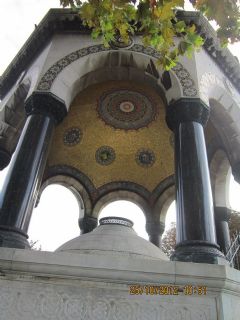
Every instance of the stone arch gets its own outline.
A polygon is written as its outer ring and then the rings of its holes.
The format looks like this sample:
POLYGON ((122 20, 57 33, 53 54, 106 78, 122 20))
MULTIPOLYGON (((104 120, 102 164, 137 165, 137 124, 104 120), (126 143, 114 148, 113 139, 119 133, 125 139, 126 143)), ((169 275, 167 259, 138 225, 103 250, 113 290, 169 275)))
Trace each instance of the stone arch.
POLYGON ((79 226, 79 222, 84 212, 84 205, 82 199, 73 187, 70 187, 66 182, 62 182, 62 177, 59 176, 55 178, 51 178, 48 184, 42 188, 41 200, 38 205, 38 207, 33 210, 27 233, 30 239, 39 243, 43 250, 52 251, 56 250, 59 246, 73 238, 78 236, 81 232, 79 226), (53 228, 54 230, 54 239, 50 240, 53 235, 53 228))
POLYGON ((150 207, 147 201, 141 196, 135 192, 126 190, 116 190, 106 194, 99 198, 97 202, 95 204, 92 212, 92 216, 97 219, 102 209, 106 206, 112 202, 120 200, 126 200, 131 202, 135 204, 140 207, 140 208, 143 212, 147 221, 149 215, 150 217, 150 207))
POLYGON ((226 208, 230 207, 229 200, 229 187, 231 171, 230 168, 230 164, 226 154, 224 150, 220 149, 218 149, 213 156, 210 163, 210 174, 211 178, 212 190, 214 201, 215 206, 218 207, 226 207, 226 208))
POLYGON ((218 132, 218 134, 221 139, 223 146, 227 153, 231 165, 239 161, 240 155, 240 130, 239 126, 240 118, 240 99, 230 81, 229 81, 224 77, 220 78, 215 74, 210 73, 206 73, 202 75, 200 80, 199 93, 201 99, 208 105, 210 105, 211 110, 210 115, 210 119, 214 126, 218 132))
POLYGON ((95 189, 90 180, 83 174, 76 169, 68 166, 54 166, 47 169, 45 173, 43 181, 39 192, 37 204, 39 202, 41 195, 43 191, 48 185, 53 184, 59 184, 64 186, 68 188, 76 197, 78 201, 79 205, 79 219, 83 218, 83 216, 87 215, 91 215, 92 211, 92 201, 91 192, 94 193, 95 189))
POLYGON ((106 68, 111 67, 111 71, 115 67, 123 67, 122 71, 118 75, 127 74, 130 80, 133 77, 139 81, 136 76, 134 69, 142 70, 143 74, 143 79, 148 74, 153 79, 166 95, 168 102, 173 99, 177 99, 183 96, 190 96, 192 97, 197 95, 197 90, 194 81, 191 77, 189 72, 179 63, 170 72, 171 79, 173 83, 172 89, 164 90, 164 86, 161 82, 162 72, 157 71, 153 61, 157 59, 160 55, 152 48, 147 48, 138 44, 134 44, 130 49, 114 50, 110 48, 106 48, 102 45, 95 45, 72 52, 59 60, 47 70, 40 80, 37 87, 37 91, 50 91, 64 100, 68 108, 77 93, 88 85, 96 83, 97 79, 90 77, 86 78, 85 76, 99 69, 106 76, 106 68))
POLYGON ((239 126, 240 118, 240 109, 236 106, 230 110, 226 110, 224 105, 215 99, 211 98, 209 101, 210 108, 211 106, 210 118, 213 124, 216 129, 219 136, 222 144, 222 148, 225 150, 230 163, 232 165, 240 160, 240 130, 239 126), (234 109, 234 112, 230 111, 234 109))

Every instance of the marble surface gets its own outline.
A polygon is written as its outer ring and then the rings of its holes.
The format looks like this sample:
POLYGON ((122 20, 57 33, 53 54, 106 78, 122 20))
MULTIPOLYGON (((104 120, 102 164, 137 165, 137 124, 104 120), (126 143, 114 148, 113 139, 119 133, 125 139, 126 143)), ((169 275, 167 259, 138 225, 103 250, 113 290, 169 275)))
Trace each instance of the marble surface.
POLYGON ((148 320, 233 320, 237 319, 239 313, 240 299, 240 272, 227 266, 187 263, 135 258, 130 255, 121 257, 106 255, 100 258, 95 254, 60 252, 55 253, 15 249, 0 248, 0 320, 27 320, 34 319, 41 320, 45 319, 54 320, 71 319, 98 320, 116 320, 120 319, 135 320, 143 319, 148 320), (178 287, 178 294, 163 294, 146 291, 151 286, 168 288, 178 287), (206 295, 197 293, 190 294, 185 290, 186 286, 192 286, 196 288, 206 286, 206 295), (143 290, 141 294, 135 294, 140 291, 133 291, 134 285, 143 290))

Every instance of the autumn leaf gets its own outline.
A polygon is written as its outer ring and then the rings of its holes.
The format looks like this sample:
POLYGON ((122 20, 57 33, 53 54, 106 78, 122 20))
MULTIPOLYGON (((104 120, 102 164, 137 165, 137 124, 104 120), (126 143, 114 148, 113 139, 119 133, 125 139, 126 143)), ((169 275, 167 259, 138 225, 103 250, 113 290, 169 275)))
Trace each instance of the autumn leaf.
MULTIPOLYGON (((84 24, 92 29, 92 37, 95 39, 101 35, 103 43, 106 47, 115 39, 120 36, 125 43, 129 43, 129 37, 137 30, 142 33, 142 39, 144 46, 150 46, 154 47, 160 57, 158 63, 163 69, 168 70, 175 66, 179 56, 184 55, 191 56, 194 51, 199 49, 203 45, 204 41, 197 31, 195 25, 188 25, 176 16, 177 8, 184 6, 184 0, 140 0, 137 6, 135 0, 87 0, 83 2, 79 0, 60 0, 60 4, 64 7, 70 7, 79 14, 84 24), (174 41, 177 37, 179 41, 174 41)), ((240 11, 236 1, 202 0, 192 0, 191 3, 209 19, 213 19, 218 23, 219 27, 217 33, 223 46, 230 42, 233 43, 240 40, 240 11)))

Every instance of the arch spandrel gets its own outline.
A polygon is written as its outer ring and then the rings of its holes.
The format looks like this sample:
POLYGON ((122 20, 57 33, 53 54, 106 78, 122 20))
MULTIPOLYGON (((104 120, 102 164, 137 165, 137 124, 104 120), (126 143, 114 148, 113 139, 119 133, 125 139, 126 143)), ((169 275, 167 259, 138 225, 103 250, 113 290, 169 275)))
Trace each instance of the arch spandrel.
POLYGON ((66 118, 56 129, 52 147, 48 160, 48 166, 67 165, 80 171, 90 179, 96 189, 108 183, 119 181, 129 181, 142 186, 151 192, 162 180, 173 173, 173 152, 171 131, 167 127, 165 120, 165 106, 157 92, 147 85, 125 81, 113 81, 92 86, 81 92, 75 99, 66 118), (113 114, 105 112, 109 103, 116 105, 120 104, 118 109, 114 109, 113 114), (130 108, 139 108, 134 111, 130 108))
MULTIPOLYGON (((82 84, 81 88, 76 89, 76 84, 89 73, 103 69, 107 71, 108 67, 127 67, 127 73, 131 73, 131 67, 147 73, 149 72, 149 64, 155 64, 159 55, 153 48, 144 46, 140 44, 136 43, 128 49, 124 48, 120 50, 115 50, 105 47, 101 44, 95 44, 92 41, 92 45, 78 49, 69 53, 56 61, 48 68, 42 76, 37 86, 37 91, 49 91, 65 101, 68 108, 78 91, 86 88, 86 83, 82 84)), ((174 99, 178 99, 183 96, 188 97, 194 97, 198 96, 198 90, 190 72, 183 64, 178 63, 170 72, 172 83, 172 87, 165 90, 161 82, 163 71, 156 67, 154 73, 150 75, 157 78, 155 80, 160 88, 165 91, 164 93, 168 102, 174 99)), ((107 80, 112 80, 110 74, 108 79, 102 79, 102 81, 107 80)), ((96 83, 94 81, 89 84, 96 83)))

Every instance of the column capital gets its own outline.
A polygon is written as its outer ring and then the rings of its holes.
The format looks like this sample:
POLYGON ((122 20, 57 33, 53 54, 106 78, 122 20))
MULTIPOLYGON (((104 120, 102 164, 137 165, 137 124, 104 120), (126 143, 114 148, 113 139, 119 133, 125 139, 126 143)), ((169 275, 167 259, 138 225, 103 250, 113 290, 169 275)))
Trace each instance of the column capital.
POLYGON ((230 218, 232 210, 230 208, 224 207, 214 207, 215 219, 217 221, 224 221, 228 222, 230 218))
POLYGON ((172 130, 173 130, 178 127, 179 124, 185 122, 196 122, 200 123, 204 126, 207 122, 209 117, 210 110, 208 106, 199 98, 181 98, 176 101, 172 102, 167 108, 166 116, 166 120, 168 127, 172 130))
POLYGON ((79 223, 80 229, 82 232, 83 233, 87 233, 93 231, 97 226, 98 222, 97 218, 89 216, 84 216, 83 218, 79 219, 79 223))
POLYGON ((146 222, 146 231, 149 235, 151 234, 155 234, 162 235, 163 231, 164 233, 165 228, 165 224, 159 221, 155 221, 151 222, 146 222))
POLYGON ((239 183, 240 183, 240 162, 237 163, 233 164, 235 165, 231 165, 232 173, 233 176, 235 181, 239 183))
POLYGON ((54 119, 57 124, 61 122, 67 114, 67 110, 64 101, 59 98, 50 92, 40 92, 35 91, 31 95, 27 100, 25 103, 25 108, 27 115, 36 114, 42 114, 50 116, 54 118, 54 119))

